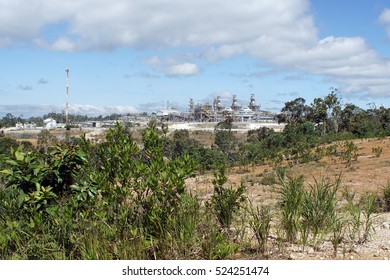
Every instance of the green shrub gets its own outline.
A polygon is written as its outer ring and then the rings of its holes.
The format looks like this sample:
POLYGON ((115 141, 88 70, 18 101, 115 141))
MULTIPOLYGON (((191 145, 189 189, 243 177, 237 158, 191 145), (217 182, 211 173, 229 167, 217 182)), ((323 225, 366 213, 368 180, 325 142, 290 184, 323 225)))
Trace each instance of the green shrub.
POLYGON ((373 147, 372 150, 372 154, 373 152, 378 159, 382 154, 383 152, 383 148, 381 147, 373 147))
POLYGON ((350 166, 352 162, 353 161, 357 161, 358 157, 358 147, 351 141, 346 141, 342 143, 342 151, 340 157, 342 160, 346 161, 347 166, 350 166))
POLYGON ((246 188, 242 183, 238 188, 234 189, 232 186, 228 187, 224 186, 227 181, 227 178, 225 174, 226 170, 225 166, 221 166, 218 173, 215 173, 212 182, 214 186, 214 190, 213 194, 211 198, 211 202, 213 209, 216 214, 218 220, 223 228, 229 228, 232 223, 234 215, 240 210, 242 204, 245 200, 245 194, 246 188))

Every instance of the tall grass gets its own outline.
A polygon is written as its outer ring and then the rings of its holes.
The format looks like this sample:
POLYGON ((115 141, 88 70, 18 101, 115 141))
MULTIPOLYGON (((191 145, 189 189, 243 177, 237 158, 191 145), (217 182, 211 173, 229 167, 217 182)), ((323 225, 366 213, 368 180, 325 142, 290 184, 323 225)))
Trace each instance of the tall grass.
POLYGON ((304 192, 304 197, 302 201, 302 210, 301 214, 302 220, 302 234, 303 244, 304 246, 310 235, 315 249, 316 247, 331 230, 332 224, 332 220, 336 213, 337 200, 336 195, 340 185, 340 176, 334 183, 322 178, 318 180, 314 178, 314 183, 309 186, 309 190, 304 192))
POLYGON ((271 226, 272 218, 271 208, 268 206, 261 206, 257 205, 256 207, 250 202, 249 209, 249 226, 257 240, 259 248, 259 252, 263 255, 267 254, 268 246, 268 239, 270 235, 271 226))
POLYGON ((291 242, 295 242, 297 238, 300 228, 300 220, 302 212, 302 201, 304 197, 304 188, 303 186, 304 180, 303 176, 294 177, 290 177, 284 178, 280 176, 279 189, 276 191, 279 195, 279 201, 278 206, 280 210, 280 221, 281 227, 285 230, 286 236, 287 241, 291 242))

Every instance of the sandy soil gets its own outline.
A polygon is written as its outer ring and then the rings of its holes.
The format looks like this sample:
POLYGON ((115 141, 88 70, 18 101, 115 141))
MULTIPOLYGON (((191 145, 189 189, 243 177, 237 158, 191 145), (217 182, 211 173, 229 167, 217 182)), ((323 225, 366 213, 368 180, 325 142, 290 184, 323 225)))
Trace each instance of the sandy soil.
MULTIPOLYGON (((349 166, 343 161, 338 158, 324 158, 318 162, 305 164, 295 165, 291 167, 291 172, 295 174, 303 174, 308 182, 312 182, 314 178, 326 178, 335 179, 341 174, 341 185, 356 193, 357 198, 368 192, 378 194, 378 196, 383 196, 383 189, 390 180, 390 138, 380 139, 358 140, 354 141, 358 148, 358 159, 349 166), (378 158, 372 149, 378 147, 383 149, 381 154, 378 158)), ((311 246, 302 251, 302 247, 297 245, 290 245, 286 247, 286 251, 282 254, 275 248, 271 248, 270 254, 272 259, 346 259, 351 260, 355 259, 366 260, 390 260, 390 213, 377 213, 374 219, 374 233, 371 239, 363 244, 352 244, 339 248, 336 258, 330 241, 325 241, 316 252, 311 246)), ((276 195, 274 191, 277 185, 262 185, 263 174, 272 173, 272 166, 266 165, 253 168, 249 167, 249 171, 243 172, 242 168, 237 168, 230 170, 228 177, 228 184, 233 185, 239 185, 241 182, 247 185, 247 194, 250 199, 256 203, 273 205, 276 195)), ((205 174, 189 180, 188 185, 191 190, 206 198, 211 196, 213 188, 211 182, 212 178, 212 174, 205 174)))

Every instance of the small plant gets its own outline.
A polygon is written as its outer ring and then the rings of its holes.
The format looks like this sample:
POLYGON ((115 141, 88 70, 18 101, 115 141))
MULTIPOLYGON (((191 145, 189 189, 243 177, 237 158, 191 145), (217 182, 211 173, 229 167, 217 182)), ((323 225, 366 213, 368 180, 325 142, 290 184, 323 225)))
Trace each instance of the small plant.
POLYGON ((256 206, 256 209, 250 202, 249 211, 249 225, 255 236, 257 240, 259 245, 259 249, 260 253, 265 254, 267 251, 268 238, 270 234, 271 224, 271 210, 269 206, 256 206))
POLYGON ((302 211, 302 200, 304 195, 303 180, 303 176, 296 177, 292 177, 284 178, 280 177, 280 187, 277 192, 278 192, 280 196, 279 201, 279 205, 281 213, 281 227, 285 230, 286 234, 287 241, 292 242, 296 241, 300 225, 300 219, 302 211))
POLYGON ((336 144, 332 144, 334 145, 327 146, 325 150, 325 155, 328 156, 335 156, 337 153, 337 146, 336 144))
POLYGON ((346 221, 344 217, 340 216, 337 214, 331 216, 331 231, 330 240, 332 244, 334 252, 334 258, 337 258, 337 254, 338 248, 344 239, 346 225, 346 221))
POLYGON ((211 202, 213 209, 216 214, 218 220, 223 228, 229 228, 232 223, 234 214, 241 208, 241 204, 245 201, 245 194, 246 187, 242 184, 237 188, 223 186, 227 182, 227 178, 225 174, 226 169, 225 166, 221 166, 218 173, 215 173, 212 182, 214 186, 214 192, 211 198, 211 202))
POLYGON ((345 161, 348 167, 352 164, 352 161, 357 161, 358 157, 358 147, 351 141, 344 141, 342 145, 343 150, 340 156, 341 159, 345 161))
POLYGON ((348 238, 349 238, 349 242, 354 242, 357 236, 360 236, 361 228, 363 222, 362 221, 362 215, 361 213, 359 204, 355 202, 355 193, 351 192, 350 190, 346 188, 343 192, 343 197, 346 201, 345 210, 347 215, 347 223, 346 223, 348 238))
POLYGON ((308 236, 311 233, 314 248, 316 248, 318 243, 322 240, 331 229, 332 222, 332 218, 335 214, 337 202, 336 196, 340 183, 340 176, 335 183, 321 179, 320 181, 315 180, 314 184, 310 186, 310 190, 304 192, 304 196, 302 202, 302 214, 303 242, 304 246, 308 236))
POLYGON ((384 187, 383 191, 384 199, 384 211, 389 212, 390 210, 390 182, 388 182, 388 184, 384 187))
POLYGON ((260 182, 262 185, 266 185, 268 186, 273 185, 277 183, 277 178, 273 172, 262 173, 262 178, 260 182))
POLYGON ((372 148, 372 154, 373 152, 378 159, 382 154, 383 152, 383 148, 381 147, 376 147, 372 148))
POLYGON ((377 198, 375 194, 370 193, 363 196, 359 204, 363 212, 364 219, 363 222, 363 232, 358 241, 359 244, 364 243, 370 239, 372 235, 375 230, 373 226, 373 222, 375 218, 374 214, 378 210, 378 206, 376 203, 376 198, 377 198))
POLYGON ((202 214, 201 221, 198 225, 198 232, 199 236, 198 245, 200 247, 202 258, 210 260, 220 260, 229 258, 232 254, 236 253, 238 249, 238 245, 231 241, 225 233, 220 230, 216 224, 215 218, 213 214, 213 210, 209 208, 213 206, 210 204, 206 204, 205 210, 202 214))

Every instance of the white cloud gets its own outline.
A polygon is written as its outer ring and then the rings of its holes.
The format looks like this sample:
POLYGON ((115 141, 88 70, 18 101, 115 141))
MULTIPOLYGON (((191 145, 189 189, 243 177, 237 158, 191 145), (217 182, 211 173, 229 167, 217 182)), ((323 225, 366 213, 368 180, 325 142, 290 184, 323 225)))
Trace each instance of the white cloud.
POLYGON ((174 76, 186 76, 195 75, 199 73, 199 69, 197 65, 192 63, 185 63, 181 64, 178 64, 172 65, 168 67, 168 74, 174 76))
POLYGON ((379 17, 379 21, 382 23, 386 24, 390 24, 390 9, 387 8, 385 9, 384 10, 379 17))
POLYGON ((255 1, 251 0, 233 1, 227 3, 223 0, 202 0, 192 1, 170 0, 160 1, 148 0, 138 1, 116 0, 93 0, 73 1, 51 0, 32 0, 28 1, 18 0, 3 0, 0 4, 0 34, 13 37, 26 39, 39 37, 43 40, 44 34, 41 34, 45 26, 57 24, 64 21, 69 22, 64 34, 59 34, 58 38, 71 39, 78 49, 108 49, 120 46, 133 47, 146 47, 208 46, 224 44, 233 44, 252 40, 260 35, 270 35, 278 33, 283 37, 290 38, 294 40, 309 40, 315 32, 311 17, 308 13, 308 0, 284 1, 255 1), (285 27, 295 28, 296 34, 292 35, 285 27))
POLYGON ((380 23, 384 24, 385 26, 388 37, 390 38, 390 9, 384 9, 384 10, 381 14, 378 19, 380 23))
MULTIPOLYGON (((311 9, 309 0, 280 0, 276 1, 256 0, 229 1, 221 0, 200 0, 194 1, 172 0, 157 1, 153 0, 134 1, 122 0, 85 0, 81 1, 45 0, 0 0, 0 47, 6 47, 19 41, 34 42, 40 46, 59 51, 102 50, 110 50, 120 47, 155 49, 173 48, 175 53, 187 48, 209 60, 217 60, 242 54, 246 54, 282 68, 318 74, 338 83, 345 91, 354 92, 365 91, 374 95, 388 95, 390 66, 388 60, 382 57, 361 37, 335 37, 319 38, 311 9), (52 37, 45 34, 45 28, 57 25, 66 22, 52 37)), ((157 71, 169 76, 176 75, 194 75, 200 73, 197 60, 184 58, 164 59, 155 56, 143 61, 157 71)), ((385 25, 390 38, 390 9, 384 9, 377 20, 385 25)))
POLYGON ((153 57, 145 58, 141 61, 148 65, 152 66, 155 71, 162 73, 167 76, 176 76, 174 77, 183 76, 190 76, 199 74, 200 70, 197 64, 191 62, 185 61, 188 57, 186 56, 175 56, 163 58, 162 59, 157 56, 151 56, 153 57))
POLYGON ((76 50, 75 44, 69 40, 65 38, 60 38, 54 42, 50 47, 50 48, 54 50, 59 51, 71 52, 76 50))
POLYGON ((115 113, 119 114, 135 113, 139 111, 133 106, 108 106, 106 105, 102 106, 96 105, 76 104, 72 104, 69 108, 69 112, 73 114, 77 114, 93 116, 100 115, 107 115, 115 113))
MULTIPOLYGON (((52 112, 60 113, 65 111, 65 105, 0 105, 0 117, 1 117, 8 113, 11 113, 17 116, 22 115, 26 118, 33 116, 42 116, 45 114, 52 112)), ((93 116, 103 115, 104 116, 109 115, 114 113, 119 114, 136 113, 140 111, 132 106, 105 106, 82 104, 72 104, 69 107, 69 113, 74 114, 93 116)))

